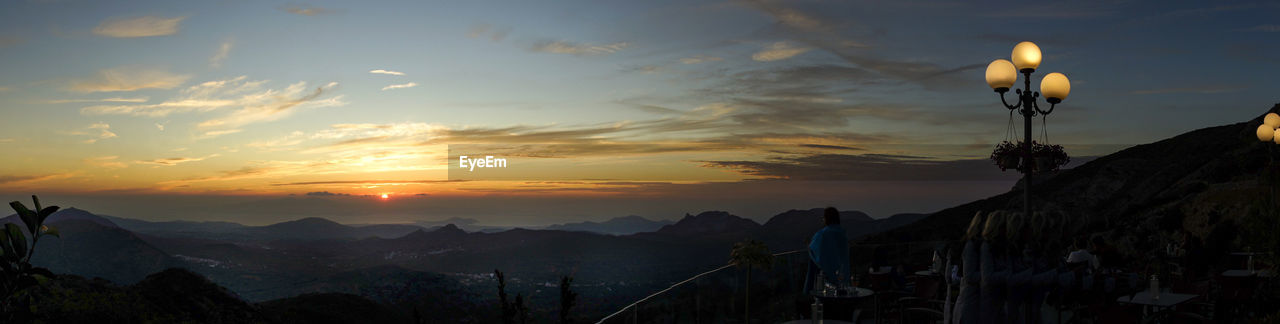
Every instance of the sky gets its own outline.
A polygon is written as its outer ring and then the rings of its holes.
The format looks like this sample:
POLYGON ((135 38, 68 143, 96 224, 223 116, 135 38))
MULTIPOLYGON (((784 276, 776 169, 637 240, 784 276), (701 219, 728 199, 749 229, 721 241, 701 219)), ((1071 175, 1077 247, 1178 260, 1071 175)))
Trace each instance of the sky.
POLYGON ((9 155, 0 162, 0 196, 15 201, 36 193, 49 202, 107 214, 153 220, 228 220, 257 225, 318 214, 345 223, 404 222, 466 216, 487 224, 532 225, 637 215, 666 220, 705 210, 724 210, 760 221, 785 210, 833 206, 884 217, 897 213, 926 213, 1008 191, 1019 175, 999 170, 986 159, 997 142, 1022 135, 1021 122, 1009 133, 1009 114, 982 79, 988 62, 1005 58, 1019 41, 1035 41, 1045 54, 1032 88, 1046 72, 1063 72, 1071 81, 1071 95, 1048 117, 1036 120, 1033 132, 1065 147, 1078 161, 1197 129, 1252 119, 1276 102, 1274 72, 1280 63, 1280 7, 1274 2, 1086 1, 992 5, 952 1, 122 1, 29 1, 0 3, 0 148, 9 155), (460 155, 503 157, 508 167, 464 171, 456 169, 460 155))

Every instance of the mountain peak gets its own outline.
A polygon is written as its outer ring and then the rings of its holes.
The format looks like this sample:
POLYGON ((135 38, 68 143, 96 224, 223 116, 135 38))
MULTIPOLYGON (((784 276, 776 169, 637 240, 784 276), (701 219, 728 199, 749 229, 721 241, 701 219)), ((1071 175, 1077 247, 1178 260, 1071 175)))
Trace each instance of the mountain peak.
POLYGON ((454 224, 451 223, 434 230, 430 233, 439 234, 466 234, 466 232, 454 224))
POLYGON ((747 233, 760 227, 760 225, 752 220, 733 215, 724 211, 706 211, 694 216, 687 215, 678 222, 674 224, 664 226, 657 232, 666 234, 689 235, 724 234, 731 233, 747 233))

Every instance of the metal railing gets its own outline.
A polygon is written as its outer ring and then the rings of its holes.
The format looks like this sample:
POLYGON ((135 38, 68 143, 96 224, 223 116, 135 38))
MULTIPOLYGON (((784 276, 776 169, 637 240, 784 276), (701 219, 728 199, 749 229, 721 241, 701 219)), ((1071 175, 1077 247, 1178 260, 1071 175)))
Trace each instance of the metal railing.
MULTIPOLYGON (((743 315, 741 293, 742 279, 726 275, 727 269, 736 268, 731 264, 697 274, 638 300, 599 320, 598 324, 624 323, 713 322, 723 322, 727 319, 740 319, 743 315)), ((752 319, 776 322, 801 318, 794 305, 801 296, 805 274, 808 269, 808 249, 775 253, 775 265, 768 271, 752 271, 751 296, 758 296, 750 299, 752 319), (755 314, 767 317, 775 318, 757 318, 755 314)), ((875 254, 881 254, 882 261, 891 264, 914 263, 908 260, 928 260, 935 246, 953 241, 915 241, 880 244, 859 244, 851 246, 850 252, 855 269, 866 269, 875 254)))
MULTIPOLYGON (((631 318, 630 323, 640 323, 639 314, 640 306, 651 301, 661 296, 665 296, 669 293, 679 288, 692 284, 696 284, 699 280, 727 269, 734 268, 735 264, 729 264, 693 276, 652 294, 640 299, 601 319, 596 323, 603 324, 624 319, 624 314, 630 310, 631 318)), ((773 254, 775 258, 779 258, 783 260, 782 262, 776 262, 773 268, 783 267, 788 269, 793 268, 796 263, 789 259, 796 255, 801 255, 806 256, 805 260, 807 260, 807 249, 802 250, 795 250, 773 254)), ((695 296, 694 315, 695 320, 701 317, 698 312, 704 308, 701 304, 701 300, 695 296)), ((762 276, 768 274, 764 270, 758 272, 762 276)), ((790 271, 786 271, 785 276, 792 277, 790 271)), ((795 288, 799 288, 798 284, 795 288)))

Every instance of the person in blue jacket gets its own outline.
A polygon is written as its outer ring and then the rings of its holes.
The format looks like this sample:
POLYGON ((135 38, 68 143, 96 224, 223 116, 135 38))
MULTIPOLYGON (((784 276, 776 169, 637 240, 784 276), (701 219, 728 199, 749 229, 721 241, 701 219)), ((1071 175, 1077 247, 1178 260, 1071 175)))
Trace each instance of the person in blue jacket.
POLYGON ((849 282, 851 272, 848 237, 840 222, 839 211, 833 207, 829 207, 824 210, 822 221, 825 226, 815 233, 809 245, 810 267, 809 276, 807 276, 805 290, 807 291, 814 286, 814 277, 820 270, 825 282, 839 287, 843 283, 849 282))

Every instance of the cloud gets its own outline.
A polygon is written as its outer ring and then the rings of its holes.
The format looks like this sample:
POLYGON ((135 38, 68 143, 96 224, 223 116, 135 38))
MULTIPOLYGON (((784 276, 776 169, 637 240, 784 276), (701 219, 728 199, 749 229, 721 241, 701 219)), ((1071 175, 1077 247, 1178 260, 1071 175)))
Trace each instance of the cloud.
MULTIPOLYGON (((466 182, 470 180, 344 180, 342 181, 317 181, 301 182, 279 183, 272 184, 272 186, 316 185, 337 184, 410 184, 433 183, 447 183, 466 182)), ((320 193, 315 193, 315 195, 334 195, 325 191, 320 193)), ((308 195, 312 195, 314 193, 308 193, 308 195)))
POLYGON ((87 115, 115 114, 151 117, 163 117, 174 113, 193 112, 206 112, 228 108, 239 108, 223 116, 201 122, 197 126, 206 132, 205 136, 216 136, 230 133, 230 129, 253 123, 272 121, 288 116, 298 108, 340 106, 345 104, 341 95, 325 98, 323 97, 337 87, 337 83, 331 83, 308 90, 307 82, 298 82, 281 89, 263 89, 263 85, 268 81, 247 81, 247 77, 241 76, 231 79, 205 82, 185 89, 178 96, 156 104, 134 105, 101 105, 82 108, 81 113, 87 115))
POLYGON ((204 157, 183 157, 165 158, 149 160, 145 160, 133 161, 137 164, 144 164, 156 166, 175 166, 184 163, 201 161, 207 159, 219 156, 219 154, 212 154, 204 157))
POLYGON ((187 17, 166 18, 154 16, 145 16, 143 17, 108 19, 93 29, 93 33, 102 36, 121 38, 130 38, 160 36, 170 35, 178 33, 179 23, 187 17))
POLYGON ((1245 29, 1242 29, 1242 31, 1266 32, 1280 32, 1280 25, 1264 24, 1265 25, 1260 25, 1245 29))
POLYGON ((332 13, 333 11, 328 9, 309 5, 285 5, 287 6, 280 7, 280 9, 289 13, 306 16, 313 16, 332 13))
POLYGON ((118 156, 103 156, 101 157, 93 157, 84 159, 83 162, 89 165, 104 168, 114 169, 119 168, 126 168, 128 165, 122 162, 117 161, 118 156))
POLYGON ((772 179, 838 181, 964 181, 1009 180, 1018 178, 1016 173, 1002 172, 992 166, 990 160, 983 159, 942 160, 924 157, 876 154, 807 154, 776 156, 762 160, 700 161, 706 167, 726 169, 746 175, 772 179))
POLYGON ((405 73, 396 71, 386 70, 380 69, 377 69, 369 71, 369 73, 376 74, 382 74, 391 75, 402 76, 406 75, 405 73))
POLYGON ((383 91, 395 89, 411 88, 417 86, 418 84, 414 82, 408 82, 410 83, 388 85, 382 88, 383 91))
POLYGON ((24 176, 4 175, 0 175, 0 184, 12 185, 24 183, 38 182, 56 179, 70 178, 74 174, 66 173, 59 174, 51 174, 35 176, 24 176))
POLYGON ((117 134, 110 131, 110 125, 106 123, 94 123, 81 130, 66 132, 67 135, 88 136, 91 138, 81 141, 86 144, 91 144, 95 143, 99 140, 117 137, 117 134))
POLYGON ((231 50, 233 46, 233 40, 227 40, 222 42, 218 49, 215 53, 209 60, 210 66, 215 68, 220 67, 223 61, 228 58, 231 50))
POLYGON ((704 63, 709 62, 721 61, 723 58, 718 57, 703 55, 696 55, 696 56, 685 58, 681 58, 679 61, 683 64, 687 64, 687 65, 704 63))
POLYGON ((811 50, 810 48, 794 46, 785 42, 777 42, 768 46, 764 49, 752 55, 752 60, 764 62, 788 59, 811 50))
POLYGON ((123 92, 147 89, 171 89, 180 85, 190 78, 190 75, 175 74, 164 70, 135 67, 120 67, 116 68, 100 70, 96 76, 71 81, 68 90, 82 93, 105 92, 123 92))
POLYGON ((1156 89, 1136 90, 1129 93, 1137 95, 1159 94, 1180 93, 1209 94, 1236 92, 1248 89, 1246 86, 1222 85, 1205 85, 1207 86, 1185 87, 1161 88, 1156 89))
POLYGON ((21 43, 25 40, 23 38, 16 36, 9 36, 0 36, 0 48, 4 48, 16 45, 21 43))
POLYGON ((309 192, 304 195, 311 196, 351 196, 350 194, 342 193, 333 193, 326 191, 321 191, 317 192, 309 192))
POLYGON ((165 126, 164 123, 155 123, 154 125, 159 131, 163 131, 165 130, 165 126))
POLYGON ((467 34, 468 37, 475 38, 487 37, 494 42, 499 42, 506 38, 511 28, 509 27, 497 27, 487 24, 478 24, 471 27, 467 34))
POLYGON ((244 129, 226 129, 224 130, 219 130, 207 131, 202 134, 199 138, 204 139, 212 138, 224 135, 232 134, 242 132, 244 129))
POLYGON ((615 53, 631 45, 627 42, 621 42, 605 45, 582 44, 563 41, 543 41, 534 45, 530 50, 538 52, 561 54, 566 54, 582 56, 606 55, 615 53))
POLYGON ((134 103, 141 103, 149 101, 149 97, 126 98, 122 97, 109 97, 111 98, 91 99, 63 99, 46 101, 45 103, 52 104, 77 103, 99 102, 134 103))

